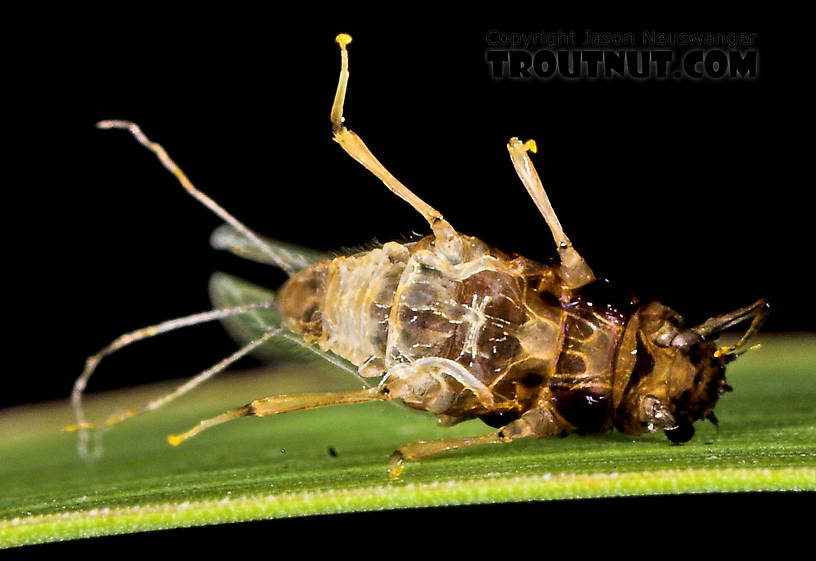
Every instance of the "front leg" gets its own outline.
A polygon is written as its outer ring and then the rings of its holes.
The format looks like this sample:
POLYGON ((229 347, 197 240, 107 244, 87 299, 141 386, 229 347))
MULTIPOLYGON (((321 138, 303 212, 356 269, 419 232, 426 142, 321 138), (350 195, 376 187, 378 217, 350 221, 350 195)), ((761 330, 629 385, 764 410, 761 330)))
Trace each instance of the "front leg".
POLYGON ((530 410, 517 419, 497 430, 480 436, 415 442, 400 446, 390 457, 389 466, 389 473, 392 479, 398 479, 404 468, 404 462, 418 459, 472 445, 506 443, 523 437, 547 438, 559 435, 574 428, 561 415, 557 413, 549 402, 545 402, 540 406, 530 410))

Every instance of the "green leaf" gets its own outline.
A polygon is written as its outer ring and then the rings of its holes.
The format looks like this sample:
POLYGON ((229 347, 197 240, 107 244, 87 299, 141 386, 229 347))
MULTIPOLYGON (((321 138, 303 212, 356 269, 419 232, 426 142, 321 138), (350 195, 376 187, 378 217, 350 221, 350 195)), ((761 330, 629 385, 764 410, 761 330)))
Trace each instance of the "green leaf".
MULTIPOLYGON (((386 460, 395 447, 408 441, 483 433, 488 428, 476 421, 440 429, 429 417, 386 403, 372 403, 289 414, 270 418, 245 418, 216 427, 174 449, 165 442, 165 435, 189 428, 200 420, 259 397, 296 391, 335 390, 359 387, 359 383, 318 362, 253 373, 230 373, 163 409, 122 424, 105 434, 105 456, 90 463, 77 458, 74 435, 59 430, 73 421, 67 402, 3 411, 0 424, 0 547, 160 529, 292 516, 413 507, 576 498, 689 493, 816 490, 816 340, 815 336, 764 336, 763 346, 729 366, 729 382, 736 390, 724 396, 717 407, 720 429, 699 422, 696 438, 681 446, 670 445, 662 434, 636 438, 618 433, 550 440, 522 440, 506 445, 473 447, 408 464, 400 481, 389 480, 386 460)), ((172 387, 166 384, 96 396, 89 401, 89 419, 101 419, 111 412, 137 404, 172 387)))

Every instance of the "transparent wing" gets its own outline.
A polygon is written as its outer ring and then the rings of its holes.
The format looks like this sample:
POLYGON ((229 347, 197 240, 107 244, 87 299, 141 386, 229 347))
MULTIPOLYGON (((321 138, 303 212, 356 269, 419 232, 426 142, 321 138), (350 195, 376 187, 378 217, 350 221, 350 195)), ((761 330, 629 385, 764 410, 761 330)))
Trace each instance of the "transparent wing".
MULTIPOLYGON (((216 273, 211 276, 209 287, 210 296, 215 308, 225 308, 259 302, 270 302, 275 300, 275 292, 223 273, 216 273)), ((257 310, 237 316, 225 318, 221 321, 232 337, 242 345, 260 336, 271 327, 280 325, 281 321, 280 314, 276 308, 257 310)), ((278 351, 272 352, 281 345, 272 346, 262 345, 253 354, 263 359, 282 358, 288 356, 278 351)))
MULTIPOLYGON (((210 240, 211 246, 217 249, 226 250, 240 257, 262 263, 277 266, 275 262, 265 253, 230 225, 224 224, 213 231, 210 240)), ((304 269, 316 262, 329 256, 319 251, 289 243, 264 237, 260 238, 269 250, 294 272, 304 269)))
MULTIPOLYGON (((357 368, 347 361, 330 352, 324 351, 315 346, 307 344, 298 335, 284 329, 280 334, 273 337, 253 351, 253 355, 264 361, 299 360, 311 358, 322 358, 356 377, 370 387, 377 379, 366 379, 359 376, 357 368)), ((236 306, 259 302, 273 301, 275 297, 274 291, 259 286, 234 276, 219 272, 212 275, 209 285, 209 293, 214 306, 219 308, 236 306)), ((241 346, 259 337, 272 326, 280 325, 281 319, 279 312, 275 308, 252 311, 248 313, 225 318, 222 321, 227 331, 241 346)))

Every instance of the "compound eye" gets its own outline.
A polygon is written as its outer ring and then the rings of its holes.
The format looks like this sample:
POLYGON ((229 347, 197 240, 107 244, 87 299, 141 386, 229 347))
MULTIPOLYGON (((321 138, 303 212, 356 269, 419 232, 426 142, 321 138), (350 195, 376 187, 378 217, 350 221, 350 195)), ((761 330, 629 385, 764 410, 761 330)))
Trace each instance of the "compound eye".
POLYGON ((672 339, 671 344, 672 347, 687 349, 700 342, 700 336, 691 330, 685 330, 680 332, 672 339))
POLYGON ((690 422, 683 421, 674 427, 664 429, 664 432, 669 440, 673 443, 677 444, 687 442, 694 436, 695 430, 693 424, 690 422))
POLYGON ((677 330, 673 328, 669 328, 667 329, 662 329, 659 333, 655 335, 653 339, 654 343, 660 347, 666 348, 670 346, 672 342, 677 335, 677 330))

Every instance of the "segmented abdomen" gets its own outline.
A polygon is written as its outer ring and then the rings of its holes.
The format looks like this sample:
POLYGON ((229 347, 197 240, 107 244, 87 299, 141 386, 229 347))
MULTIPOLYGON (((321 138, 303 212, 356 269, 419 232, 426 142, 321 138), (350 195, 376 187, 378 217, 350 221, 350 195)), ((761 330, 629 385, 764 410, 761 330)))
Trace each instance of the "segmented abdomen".
MULTIPOLYGON (((393 243, 358 255, 336 258, 329 263, 323 307, 322 330, 318 344, 325 350, 330 350, 358 366, 384 356, 389 329, 389 319, 395 293, 406 264, 403 260, 404 252, 401 245, 393 243)), ((370 370, 373 375, 383 372, 375 372, 373 363, 370 370)))
POLYGON ((380 376, 396 365, 411 364, 428 357, 447 360, 455 382, 483 397, 457 402, 445 414, 459 417, 480 416, 503 410, 503 417, 520 414, 544 400, 551 401, 563 417, 579 430, 596 431, 608 426, 613 361, 624 321, 600 312, 591 302, 580 300, 562 301, 562 288, 556 267, 549 267, 518 257, 512 258, 471 237, 462 263, 452 265, 436 257, 431 236, 410 244, 389 243, 367 252, 323 261, 292 276, 279 292, 278 302, 286 327, 302 335, 307 340, 354 363, 362 376, 380 376), (493 403, 486 405, 483 398, 488 393, 493 403))
POLYGON ((395 295, 385 359, 386 367, 399 363, 412 362, 425 357, 443 357, 461 364, 476 378, 488 387, 522 353, 517 331, 527 318, 520 280, 504 272, 491 270, 477 270, 463 278, 456 278, 448 272, 412 260, 407 266, 395 295))
MULTIPOLYGON (((412 362, 424 357, 443 357, 460 363, 487 387, 524 353, 518 337, 529 317, 525 304, 525 279, 504 271, 506 256, 492 258, 489 248, 474 238, 469 249, 469 263, 479 263, 485 255, 487 266, 469 265, 460 271, 444 264, 430 265, 419 257, 429 254, 430 238, 411 244, 388 243, 381 248, 320 263, 296 274, 280 289, 278 301, 286 326, 322 348, 340 355, 359 367, 363 375, 381 375, 395 364, 412 362), (502 270, 491 270, 493 265, 502 270)), ((554 365, 555 349, 560 329, 560 312, 559 308, 539 330, 545 350, 539 357, 554 365)))

